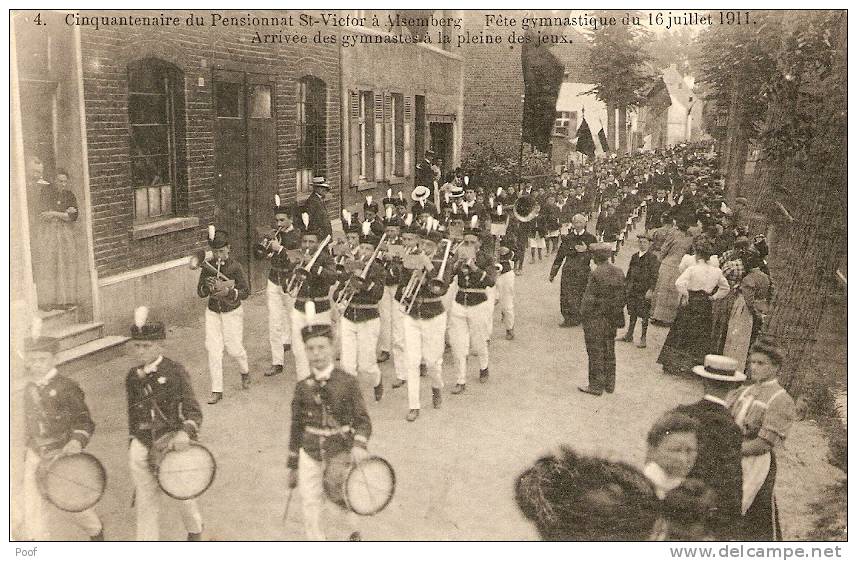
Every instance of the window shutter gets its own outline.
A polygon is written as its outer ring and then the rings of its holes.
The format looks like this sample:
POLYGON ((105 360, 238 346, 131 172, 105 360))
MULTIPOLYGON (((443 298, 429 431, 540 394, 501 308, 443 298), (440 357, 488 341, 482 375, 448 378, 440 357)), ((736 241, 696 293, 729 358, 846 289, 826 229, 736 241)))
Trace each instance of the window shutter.
POLYGON ((350 176, 352 185, 358 185, 359 181, 360 167, 360 150, 363 139, 361 138, 359 120, 360 93, 356 91, 349 91, 349 116, 350 138, 349 154, 350 156, 350 176))
POLYGON ((409 96, 403 96, 404 126, 403 138, 404 142, 403 166, 404 168, 403 176, 410 177, 412 168, 411 162, 412 140, 411 136, 413 117, 413 99, 409 96))
POLYGON ((381 181, 385 178, 384 159, 384 94, 377 91, 374 95, 374 149, 375 153, 374 158, 374 177, 376 181, 381 181))
POLYGON ((393 121, 394 117, 392 114, 392 95, 388 92, 384 92, 384 161, 385 165, 384 169, 385 173, 384 178, 388 180, 392 179, 394 162, 392 157, 393 145, 393 121))

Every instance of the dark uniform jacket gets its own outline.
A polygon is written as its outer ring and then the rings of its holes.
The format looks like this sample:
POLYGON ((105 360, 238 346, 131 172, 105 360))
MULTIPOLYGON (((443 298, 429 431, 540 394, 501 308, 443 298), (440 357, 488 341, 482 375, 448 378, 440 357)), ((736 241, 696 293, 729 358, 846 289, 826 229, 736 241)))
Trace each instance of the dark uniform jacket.
POLYGON ((473 306, 481 304, 487 300, 486 288, 495 285, 497 273, 493 256, 484 251, 480 251, 476 254, 474 265, 470 267, 468 273, 463 272, 460 264, 456 267, 454 272, 458 280, 458 288, 454 301, 463 306, 473 306))
POLYGON ((155 366, 147 366, 152 372, 143 372, 143 378, 137 373, 145 367, 131 368, 126 377, 126 389, 128 409, 129 433, 147 447, 151 446, 153 441, 168 433, 183 430, 193 438, 197 437, 202 421, 202 413, 193 391, 187 372, 183 366, 165 357, 155 366))
POLYGON ((641 257, 639 252, 634 253, 631 258, 626 279, 626 293, 629 295, 637 295, 641 297, 649 290, 654 290, 658 280, 660 263, 655 254, 650 249, 641 257))
POLYGON ((505 239, 500 243, 501 247, 510 250, 504 255, 499 255, 497 263, 501 266, 500 275, 513 271, 516 256, 513 244, 513 240, 507 243, 505 239))
MULTIPOLYGON (((375 261, 370 269, 362 289, 355 293, 348 306, 343 313, 344 318, 356 323, 364 322, 379 317, 378 303, 383 296, 384 288, 383 284, 385 273, 383 266, 375 261)), ((333 297, 335 301, 348 282, 348 278, 334 291, 333 297)))
POLYGON ((337 281, 337 273, 334 260, 328 252, 323 250, 314 263, 296 296, 295 303, 295 308, 304 313, 306 301, 312 300, 315 305, 316 312, 323 312, 330 309, 330 300, 328 296, 332 285, 337 281))
POLYGON ((290 261, 286 252, 300 248, 301 237, 300 233, 293 225, 289 230, 277 233, 276 238, 283 247, 278 253, 272 252, 270 253, 271 266, 268 277, 270 281, 279 286, 283 286, 287 281, 289 275, 294 265, 290 261))
MULTIPOLYGON (((388 257, 381 260, 384 271, 384 286, 397 286, 400 280, 401 274, 401 258, 395 257, 388 257)), ((388 245, 402 246, 403 243, 400 237, 395 240, 389 240, 388 245)))
POLYGON ((352 445, 366 447, 372 431, 371 422, 362 395, 357 378, 334 367, 327 381, 318 381, 313 375, 297 383, 293 397, 289 447, 288 468, 293 469, 298 467, 298 453, 301 448, 311 457, 318 461, 329 458, 339 452, 350 450, 352 445), (317 432, 327 432, 321 435, 317 432))
POLYGON ((698 452, 696 462, 687 477, 699 480, 708 486, 717 496, 715 511, 711 513, 718 538, 724 540, 734 536, 734 530, 741 518, 743 477, 741 459, 742 433, 727 408, 706 398, 695 403, 676 407, 675 412, 686 414, 699 422, 699 428, 697 432, 698 452))
POLYGON ((624 227, 624 223, 620 216, 616 212, 612 215, 604 213, 598 220, 596 227, 604 242, 613 242, 617 240, 624 227))
MULTIPOLYGON (((448 265, 444 275, 442 288, 436 292, 432 290, 430 281, 438 277, 439 270, 442 260, 442 255, 436 254, 432 262, 434 267, 431 272, 426 273, 424 282, 412 307, 409 315, 415 319, 431 319, 445 312, 443 298, 448 289, 451 279, 451 269, 448 265)), ((397 301, 401 299, 401 294, 414 271, 402 267, 402 275, 396 297, 397 301)))
POLYGON ((668 211, 672 206, 666 198, 661 201, 654 199, 648 202, 646 208, 646 222, 645 226, 646 230, 661 227, 661 218, 662 214, 668 211))
POLYGON ((580 305, 580 315, 583 321, 605 318, 612 322, 615 327, 622 327, 624 323, 624 289, 625 277, 621 270, 614 265, 606 262, 598 265, 590 274, 580 305))
MULTIPOLYGON (((318 193, 314 192, 306 199, 301 209, 309 215, 309 221, 308 230, 315 230, 319 232, 319 241, 323 240, 327 235, 332 235, 332 229, 324 201, 318 193)), ((298 216, 297 224, 304 225, 298 216)))
POLYGON ((61 449, 71 439, 79 440, 82 446, 86 446, 95 430, 95 426, 85 401, 85 394, 76 382, 62 375, 54 374, 44 385, 37 383, 30 383, 25 387, 24 404, 27 446, 34 451, 40 453, 61 449))
POLYGON ((383 222, 377 215, 374 220, 370 224, 370 230, 372 234, 379 237, 383 235, 385 231, 385 227, 383 222))
POLYGON ((229 257, 223 263, 213 260, 209 262, 214 268, 222 273, 228 278, 235 281, 234 289, 226 297, 220 298, 211 296, 211 290, 205 280, 211 277, 218 278, 217 274, 206 267, 202 267, 197 289, 198 295, 202 298, 208 298, 208 309, 217 313, 221 313, 233 311, 241 305, 241 301, 248 298, 250 292, 247 278, 240 264, 229 257))

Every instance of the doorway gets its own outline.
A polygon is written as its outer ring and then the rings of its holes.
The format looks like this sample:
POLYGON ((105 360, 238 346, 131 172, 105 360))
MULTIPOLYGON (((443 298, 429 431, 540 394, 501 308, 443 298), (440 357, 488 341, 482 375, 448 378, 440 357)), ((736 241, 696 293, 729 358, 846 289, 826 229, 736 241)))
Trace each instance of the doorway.
POLYGON ((444 175, 449 171, 453 156, 453 124, 444 122, 429 122, 431 148, 435 153, 435 157, 442 159, 441 171, 444 175))
POLYGON ((271 228, 273 197, 276 186, 276 129, 275 125, 274 80, 270 76, 241 72, 216 71, 213 84, 215 116, 215 219, 217 227, 226 231, 230 241, 232 257, 238 261, 247 272, 251 290, 265 288, 267 263, 263 260, 252 259, 252 246, 271 228))

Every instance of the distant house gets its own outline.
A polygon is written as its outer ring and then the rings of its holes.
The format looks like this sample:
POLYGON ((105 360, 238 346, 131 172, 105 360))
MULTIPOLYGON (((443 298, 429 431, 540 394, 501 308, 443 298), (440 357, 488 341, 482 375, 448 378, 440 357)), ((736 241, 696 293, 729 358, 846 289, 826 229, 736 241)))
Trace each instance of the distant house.
POLYGON ((694 91, 694 82, 692 77, 683 77, 676 69, 675 65, 671 65, 654 84, 646 95, 646 100, 639 109, 634 146, 645 149, 652 149, 699 140, 703 134, 701 129, 703 109, 703 102, 694 91))

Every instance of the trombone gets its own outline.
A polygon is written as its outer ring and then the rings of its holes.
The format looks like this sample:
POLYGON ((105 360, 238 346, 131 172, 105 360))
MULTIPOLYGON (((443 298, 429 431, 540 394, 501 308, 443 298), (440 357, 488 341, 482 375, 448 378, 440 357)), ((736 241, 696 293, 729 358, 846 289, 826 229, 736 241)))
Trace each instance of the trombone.
POLYGON ((363 287, 368 276, 371 266, 380 253, 381 244, 386 240, 386 233, 384 233, 375 249, 363 268, 359 275, 352 274, 346 282, 336 299, 335 303, 341 310, 345 310, 350 304, 353 298, 363 287))
POLYGON ((332 238, 329 233, 321 242, 313 255, 305 265, 299 264, 295 268, 287 283, 286 292, 294 297, 300 292, 306 279, 309 275, 312 268, 320 255, 332 238))
MULTIPOLYGON (((402 293, 399 299, 399 303, 404 313, 408 314, 412 308, 415 301, 423 285, 426 271, 422 263, 414 267, 408 282, 402 290, 402 293)), ((413 260, 425 255, 423 251, 415 247, 403 257, 403 267, 410 268, 405 264, 410 261, 414 265, 413 260)))

